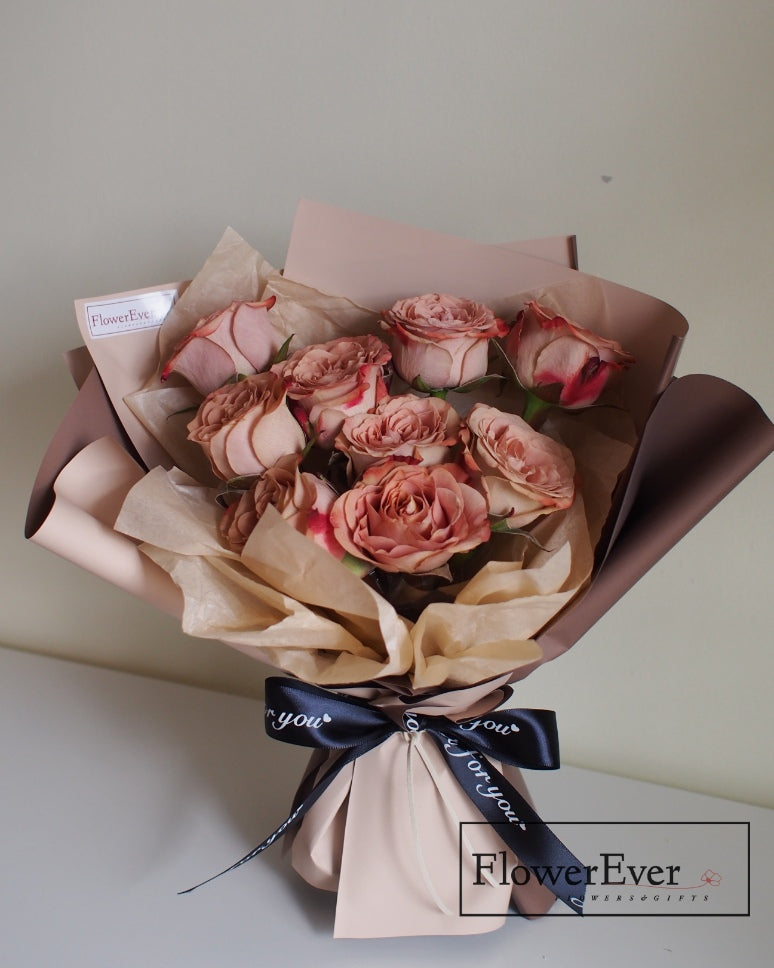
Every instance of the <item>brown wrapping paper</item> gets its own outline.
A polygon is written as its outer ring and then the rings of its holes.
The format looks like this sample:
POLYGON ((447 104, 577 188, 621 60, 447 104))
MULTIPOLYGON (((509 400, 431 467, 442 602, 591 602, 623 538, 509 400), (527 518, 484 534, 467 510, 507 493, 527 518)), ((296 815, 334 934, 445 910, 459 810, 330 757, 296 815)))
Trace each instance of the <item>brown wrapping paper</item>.
MULTIPOLYGON (((443 289, 488 301, 498 312, 514 312, 528 293, 559 302, 567 314, 605 335, 615 335, 639 360, 624 390, 624 405, 633 414, 642 439, 607 522, 596 520, 588 535, 591 579, 580 592, 564 579, 554 587, 567 598, 535 628, 520 635, 505 600, 497 645, 471 675, 517 679, 572 646, 639 577, 774 448, 774 428, 749 395, 714 377, 671 378, 686 327, 684 317, 659 300, 576 272, 572 239, 487 247, 309 203, 300 204, 283 278, 232 232, 227 232, 213 258, 240 253, 243 269, 226 279, 220 296, 196 284, 177 287, 181 295, 162 332, 162 343, 232 297, 255 298, 259 292, 283 292, 296 281, 318 292, 317 310, 327 305, 331 339, 341 322, 361 332, 373 324, 373 312, 409 293, 443 289)), ((80 355, 74 370, 83 386, 44 458, 31 498, 26 529, 27 537, 182 619, 185 629, 196 630, 204 598, 178 590, 188 561, 159 542, 141 554, 137 542, 113 529, 124 499, 133 487, 160 486, 202 507, 201 482, 161 470, 173 463, 196 476, 201 470, 192 454, 163 455, 148 427, 162 423, 187 400, 187 388, 173 385, 161 394, 137 395, 159 372, 155 338, 145 331, 87 343, 97 369, 89 372, 80 355), (160 468, 145 476, 143 464, 160 468)), ((477 932, 496 928, 502 919, 450 918, 443 913, 416 869, 416 846, 407 832, 406 745, 398 738, 373 751, 336 779, 293 835, 293 864, 310 883, 339 892, 336 936, 477 932), (367 850, 394 905, 395 918, 387 920, 383 908, 371 910, 363 879, 362 853, 367 850)), ((320 677, 308 654, 326 645, 313 596, 282 563, 298 536, 269 513, 247 552, 251 601, 244 602, 245 564, 215 548, 202 511, 204 525, 189 536, 195 559, 203 545, 215 551, 195 580, 224 590, 205 618, 223 641, 305 678, 320 677), (228 625, 231 607, 253 609, 253 623, 263 635, 260 646, 228 625)), ((344 597, 356 603, 350 628, 351 648, 341 648, 340 629, 329 628, 331 652, 323 681, 340 684, 381 675, 386 684, 413 662, 426 684, 458 685, 448 671, 469 661, 464 633, 455 646, 436 608, 420 618, 410 643, 407 626, 374 597, 352 586, 344 597)), ((456 819, 471 819, 472 807, 435 761, 428 743, 413 752, 414 804, 423 848, 441 896, 448 885, 446 866, 459 864, 456 819)), ((300 331, 307 321, 303 307, 282 320, 287 333, 300 331)), ((312 556, 307 579, 324 563, 312 556)))
MULTIPOLYGON (((691 375, 675 379, 658 401, 641 440, 615 524, 597 558, 603 558, 588 589, 537 638, 543 652, 542 661, 548 661, 567 650, 665 554, 763 460, 774 451, 774 426, 754 399, 738 387, 709 375, 691 375)), ((521 679, 533 669, 525 665, 512 678, 521 679)))
MULTIPOLYGON (((397 734, 344 769, 289 837, 291 860, 296 871, 315 887, 338 891, 334 932, 335 937, 382 937, 443 934, 476 934, 495 930, 503 924, 512 900, 528 917, 545 913, 555 901, 552 892, 533 881, 514 888, 494 880, 471 891, 460 889, 476 880, 473 852, 496 854, 504 846, 450 774, 436 745, 420 732, 411 751, 408 734, 397 734), (378 875, 378 904, 373 904, 373 883, 378 875), (460 910, 475 917, 459 917, 460 910)), ((505 677, 465 690, 447 692, 408 707, 397 704, 386 690, 349 690, 384 709, 446 715, 454 719, 483 715, 502 701, 505 677)), ((495 764, 521 794, 532 803, 519 770, 495 764)), ((316 770, 327 763, 326 757, 314 754, 309 769, 316 770)), ((508 850, 508 870, 518 861, 508 850)))
MULTIPOLYGON (((144 471, 111 406, 96 370, 92 366, 77 396, 53 438, 34 483, 25 526, 25 535, 36 543, 168 613, 178 617, 182 611, 182 597, 178 588, 167 574, 138 550, 137 544, 114 530, 113 526, 127 493, 142 478, 144 471)), ((80 355, 80 372, 83 376, 83 359, 80 355)))

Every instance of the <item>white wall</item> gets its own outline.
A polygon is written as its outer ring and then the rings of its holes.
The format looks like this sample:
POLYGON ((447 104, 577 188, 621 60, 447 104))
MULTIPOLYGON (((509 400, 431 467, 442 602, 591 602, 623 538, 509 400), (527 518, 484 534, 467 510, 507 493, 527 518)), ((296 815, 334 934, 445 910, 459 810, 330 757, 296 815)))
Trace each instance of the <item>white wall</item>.
MULTIPOLYGON (((576 232, 583 269, 656 295, 681 309, 692 327, 679 372, 711 372, 744 386, 774 415, 771 377, 774 226, 772 198, 774 7, 766 0, 589 0, 579 3, 550 0, 324 0, 218 0, 80 0, 74 3, 35 0, 6 10, 0 41, 2 221, 2 520, 0 642, 19 647, 245 692, 258 692, 264 672, 224 646, 185 639, 173 622, 21 539, 27 496, 45 445, 73 395, 58 354, 78 342, 72 299, 183 278, 194 272, 229 223, 281 265, 296 201, 303 196, 488 242, 576 232)), ((559 710, 565 761, 774 806, 770 566, 773 462, 769 460, 651 572, 570 654, 538 672, 520 689, 521 702, 559 710)))

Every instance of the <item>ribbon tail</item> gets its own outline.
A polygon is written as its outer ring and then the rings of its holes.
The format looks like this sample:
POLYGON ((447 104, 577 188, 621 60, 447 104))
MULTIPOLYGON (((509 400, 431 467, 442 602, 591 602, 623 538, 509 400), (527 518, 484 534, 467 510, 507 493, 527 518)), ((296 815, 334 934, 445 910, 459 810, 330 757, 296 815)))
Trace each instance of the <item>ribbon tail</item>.
POLYGON ((521 864, 529 869, 539 882, 550 890, 575 913, 582 915, 585 898, 586 867, 555 835, 524 798, 492 764, 485 756, 441 735, 433 734, 451 771, 471 800, 501 839, 517 856, 521 864))
POLYGON ((376 740, 351 748, 338 758, 305 796, 297 797, 289 816, 267 837, 260 844, 239 860, 224 870, 185 890, 178 892, 179 895, 187 894, 242 866, 260 854, 285 834, 292 825, 298 823, 320 797, 343 768, 368 751, 381 743, 387 736, 382 736, 376 740))

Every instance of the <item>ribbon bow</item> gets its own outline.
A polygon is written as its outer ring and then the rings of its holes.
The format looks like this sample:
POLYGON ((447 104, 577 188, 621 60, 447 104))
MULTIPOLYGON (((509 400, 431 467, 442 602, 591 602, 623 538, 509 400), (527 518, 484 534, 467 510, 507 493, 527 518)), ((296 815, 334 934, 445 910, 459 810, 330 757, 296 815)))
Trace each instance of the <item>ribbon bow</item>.
POLYGON ((270 846, 305 815, 343 768, 397 733, 425 731, 434 740, 450 770, 472 802, 525 867, 539 870, 553 893, 579 915, 583 913, 585 884, 578 884, 585 866, 563 845, 523 797, 487 758, 491 757, 517 767, 531 769, 555 769, 559 767, 558 738, 553 710, 502 710, 459 722, 406 710, 399 725, 378 708, 360 699, 333 693, 293 679, 272 676, 266 680, 266 730, 269 735, 289 744, 342 753, 319 779, 312 771, 299 787, 289 816, 259 845, 224 871, 181 893, 187 893, 248 862, 270 846))

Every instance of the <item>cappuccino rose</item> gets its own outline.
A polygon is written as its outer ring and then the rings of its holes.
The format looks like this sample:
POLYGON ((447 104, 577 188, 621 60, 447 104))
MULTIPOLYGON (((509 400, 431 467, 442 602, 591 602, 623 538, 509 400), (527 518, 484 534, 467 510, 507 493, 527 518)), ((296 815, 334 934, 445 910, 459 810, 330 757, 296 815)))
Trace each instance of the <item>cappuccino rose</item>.
POLYGON ((174 372, 183 376, 204 396, 239 374, 248 375, 268 368, 279 347, 279 341, 269 320, 268 312, 277 298, 273 296, 262 302, 233 302, 227 307, 201 320, 192 331, 176 346, 161 375, 162 382, 174 372))
POLYGON ((488 339, 506 334, 508 327, 485 306, 469 300, 436 292, 396 302, 383 316, 382 326, 391 333, 394 364, 397 371, 406 382, 421 388, 425 386, 432 389, 453 388, 484 376, 488 367, 488 339))
POLYGON ((571 452, 563 445, 549 437, 536 431, 520 417, 477 402, 468 414, 467 423, 471 432, 470 453, 482 475, 482 483, 487 492, 491 514, 506 517, 508 527, 522 528, 540 516, 558 510, 567 508, 573 503, 575 491, 575 463, 571 452))
POLYGON ((202 402, 195 418, 188 425, 189 439, 199 443, 210 461, 214 474, 225 481, 238 477, 259 475, 287 454, 300 454, 306 445, 302 429, 288 409, 283 381, 274 373, 267 371, 214 390, 202 402))

